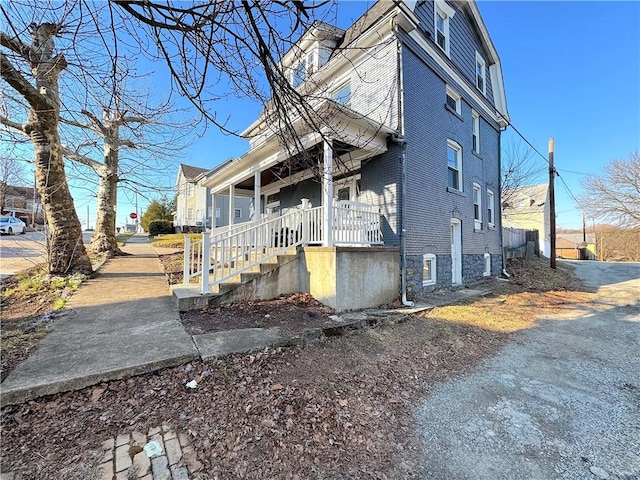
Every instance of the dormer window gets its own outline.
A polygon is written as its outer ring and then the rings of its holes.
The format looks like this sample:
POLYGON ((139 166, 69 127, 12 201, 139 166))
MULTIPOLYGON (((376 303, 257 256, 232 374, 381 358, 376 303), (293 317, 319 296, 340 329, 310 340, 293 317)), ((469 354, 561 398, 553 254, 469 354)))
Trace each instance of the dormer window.
POLYGON ((449 42, 450 38, 450 19, 455 15, 455 10, 444 1, 442 0, 436 0, 435 5, 434 13, 435 41, 439 48, 444 51, 448 57, 450 54, 449 42))
POLYGON ((314 49, 314 51, 303 57, 293 71, 291 75, 290 82, 294 88, 300 85, 318 69, 317 62, 317 55, 314 49))
POLYGON ((336 102, 342 105, 348 106, 350 101, 350 83, 346 82, 333 91, 332 95, 332 99, 336 102))
POLYGON ((486 62, 478 52, 476 52, 476 87, 484 94, 486 94, 486 62))

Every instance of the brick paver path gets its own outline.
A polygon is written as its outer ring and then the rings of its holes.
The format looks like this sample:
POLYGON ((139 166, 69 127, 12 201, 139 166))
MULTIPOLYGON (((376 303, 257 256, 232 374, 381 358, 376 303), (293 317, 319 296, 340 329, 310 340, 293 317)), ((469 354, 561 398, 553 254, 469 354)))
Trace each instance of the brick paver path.
POLYGON ((190 480, 194 474, 202 469, 201 463, 197 460, 195 452, 185 435, 177 433, 164 423, 162 426, 152 427, 145 433, 136 431, 122 434, 104 441, 102 445, 102 459, 99 468, 99 480, 190 480), (150 457, 145 453, 144 448, 146 444, 156 441, 160 446, 162 451, 150 457))

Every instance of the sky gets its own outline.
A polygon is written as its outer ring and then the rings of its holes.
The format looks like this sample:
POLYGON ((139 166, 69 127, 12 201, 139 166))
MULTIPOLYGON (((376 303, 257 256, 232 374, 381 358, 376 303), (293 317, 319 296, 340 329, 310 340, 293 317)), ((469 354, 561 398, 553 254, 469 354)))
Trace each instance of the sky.
MULTIPOLYGON (((568 228, 582 228, 581 209, 571 198, 565 187, 575 196, 580 196, 582 189, 580 181, 586 175, 603 173, 606 164, 613 158, 626 158, 632 152, 640 149, 640 2, 546 1, 479 1, 478 5, 490 35, 501 59, 508 109, 512 123, 546 159, 549 137, 555 139, 555 164, 561 178, 556 181, 557 226, 568 228)), ((248 142, 210 128, 183 153, 179 162, 211 169, 230 157, 240 156, 248 150, 248 142)), ((241 100, 231 100, 218 104, 218 115, 228 116, 231 127, 241 130, 253 122, 259 113, 260 106, 241 100)), ((337 24, 345 29, 374 2, 362 1, 338 1, 337 24)), ((90 208, 89 223, 94 223, 95 205, 81 192, 75 199, 81 223, 87 224, 86 204, 90 208)), ((117 223, 121 226, 135 209, 132 196, 121 195, 118 207, 117 223)), ((548 174, 546 160, 534 153, 534 162, 539 171, 534 183, 547 182, 548 174)), ((502 143, 522 142, 511 127, 503 135, 502 143)), ((138 212, 142 212, 149 202, 139 198, 138 212)), ((168 173, 169 182, 175 181, 177 171, 168 173)), ((587 206, 587 222, 591 224, 587 206)))

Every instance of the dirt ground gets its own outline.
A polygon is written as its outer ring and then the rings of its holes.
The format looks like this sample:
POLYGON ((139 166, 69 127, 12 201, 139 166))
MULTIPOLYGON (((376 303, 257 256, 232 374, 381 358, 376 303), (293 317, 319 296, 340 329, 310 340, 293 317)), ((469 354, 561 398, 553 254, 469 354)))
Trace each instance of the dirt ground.
POLYGON ((284 296, 268 301, 257 301, 241 302, 182 313, 180 318, 190 334, 201 334, 232 329, 280 327, 285 333, 300 334, 306 329, 322 327, 331 324, 330 316, 334 314, 332 309, 323 305, 308 294, 299 293, 284 296))
MULTIPOLYGON (((571 304, 590 300, 590 293, 563 267, 551 272, 541 261, 513 263, 511 283, 496 282, 493 295, 394 321, 387 320, 374 327, 361 329, 304 348, 270 349, 251 354, 233 356, 210 362, 196 362, 143 376, 111 382, 75 392, 59 394, 2 410, 1 429, 3 446, 0 461, 2 472, 13 471, 16 479, 85 479, 96 465, 95 451, 107 437, 165 423, 189 437, 203 465, 200 478, 399 479, 414 478, 421 458, 419 439, 415 438, 413 409, 417 401, 446 379, 469 371, 486 357, 496 354, 509 339, 510 332, 535 325, 537 317, 571 304), (187 389, 184 384, 194 379, 199 383, 196 390, 187 389)), ((234 309, 211 309, 188 328, 213 329, 230 324, 255 326, 257 320, 290 328, 291 312, 305 323, 305 311, 328 315, 310 299, 296 296, 234 309), (203 316, 209 315, 211 326, 203 316)))

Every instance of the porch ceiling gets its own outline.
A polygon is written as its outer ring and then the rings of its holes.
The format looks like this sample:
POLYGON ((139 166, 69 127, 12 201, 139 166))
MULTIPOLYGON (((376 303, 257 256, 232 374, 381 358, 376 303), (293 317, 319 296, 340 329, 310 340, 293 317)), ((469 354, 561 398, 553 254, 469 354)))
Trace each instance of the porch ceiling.
POLYGON ((324 136, 317 132, 310 132, 299 138, 304 150, 292 156, 284 149, 280 148, 277 137, 273 135, 234 161, 204 177, 202 185, 211 189, 212 193, 219 193, 233 185, 240 189, 252 189, 254 185, 254 174, 259 171, 261 186, 265 187, 281 179, 310 169, 310 165, 321 165, 323 156, 323 138, 332 138, 334 153, 334 163, 338 168, 346 163, 344 156, 348 154, 348 160, 360 160, 384 153, 387 149, 387 137, 393 130, 367 117, 359 116, 349 109, 328 100, 320 108, 322 114, 332 115, 333 130, 324 131, 324 136))

